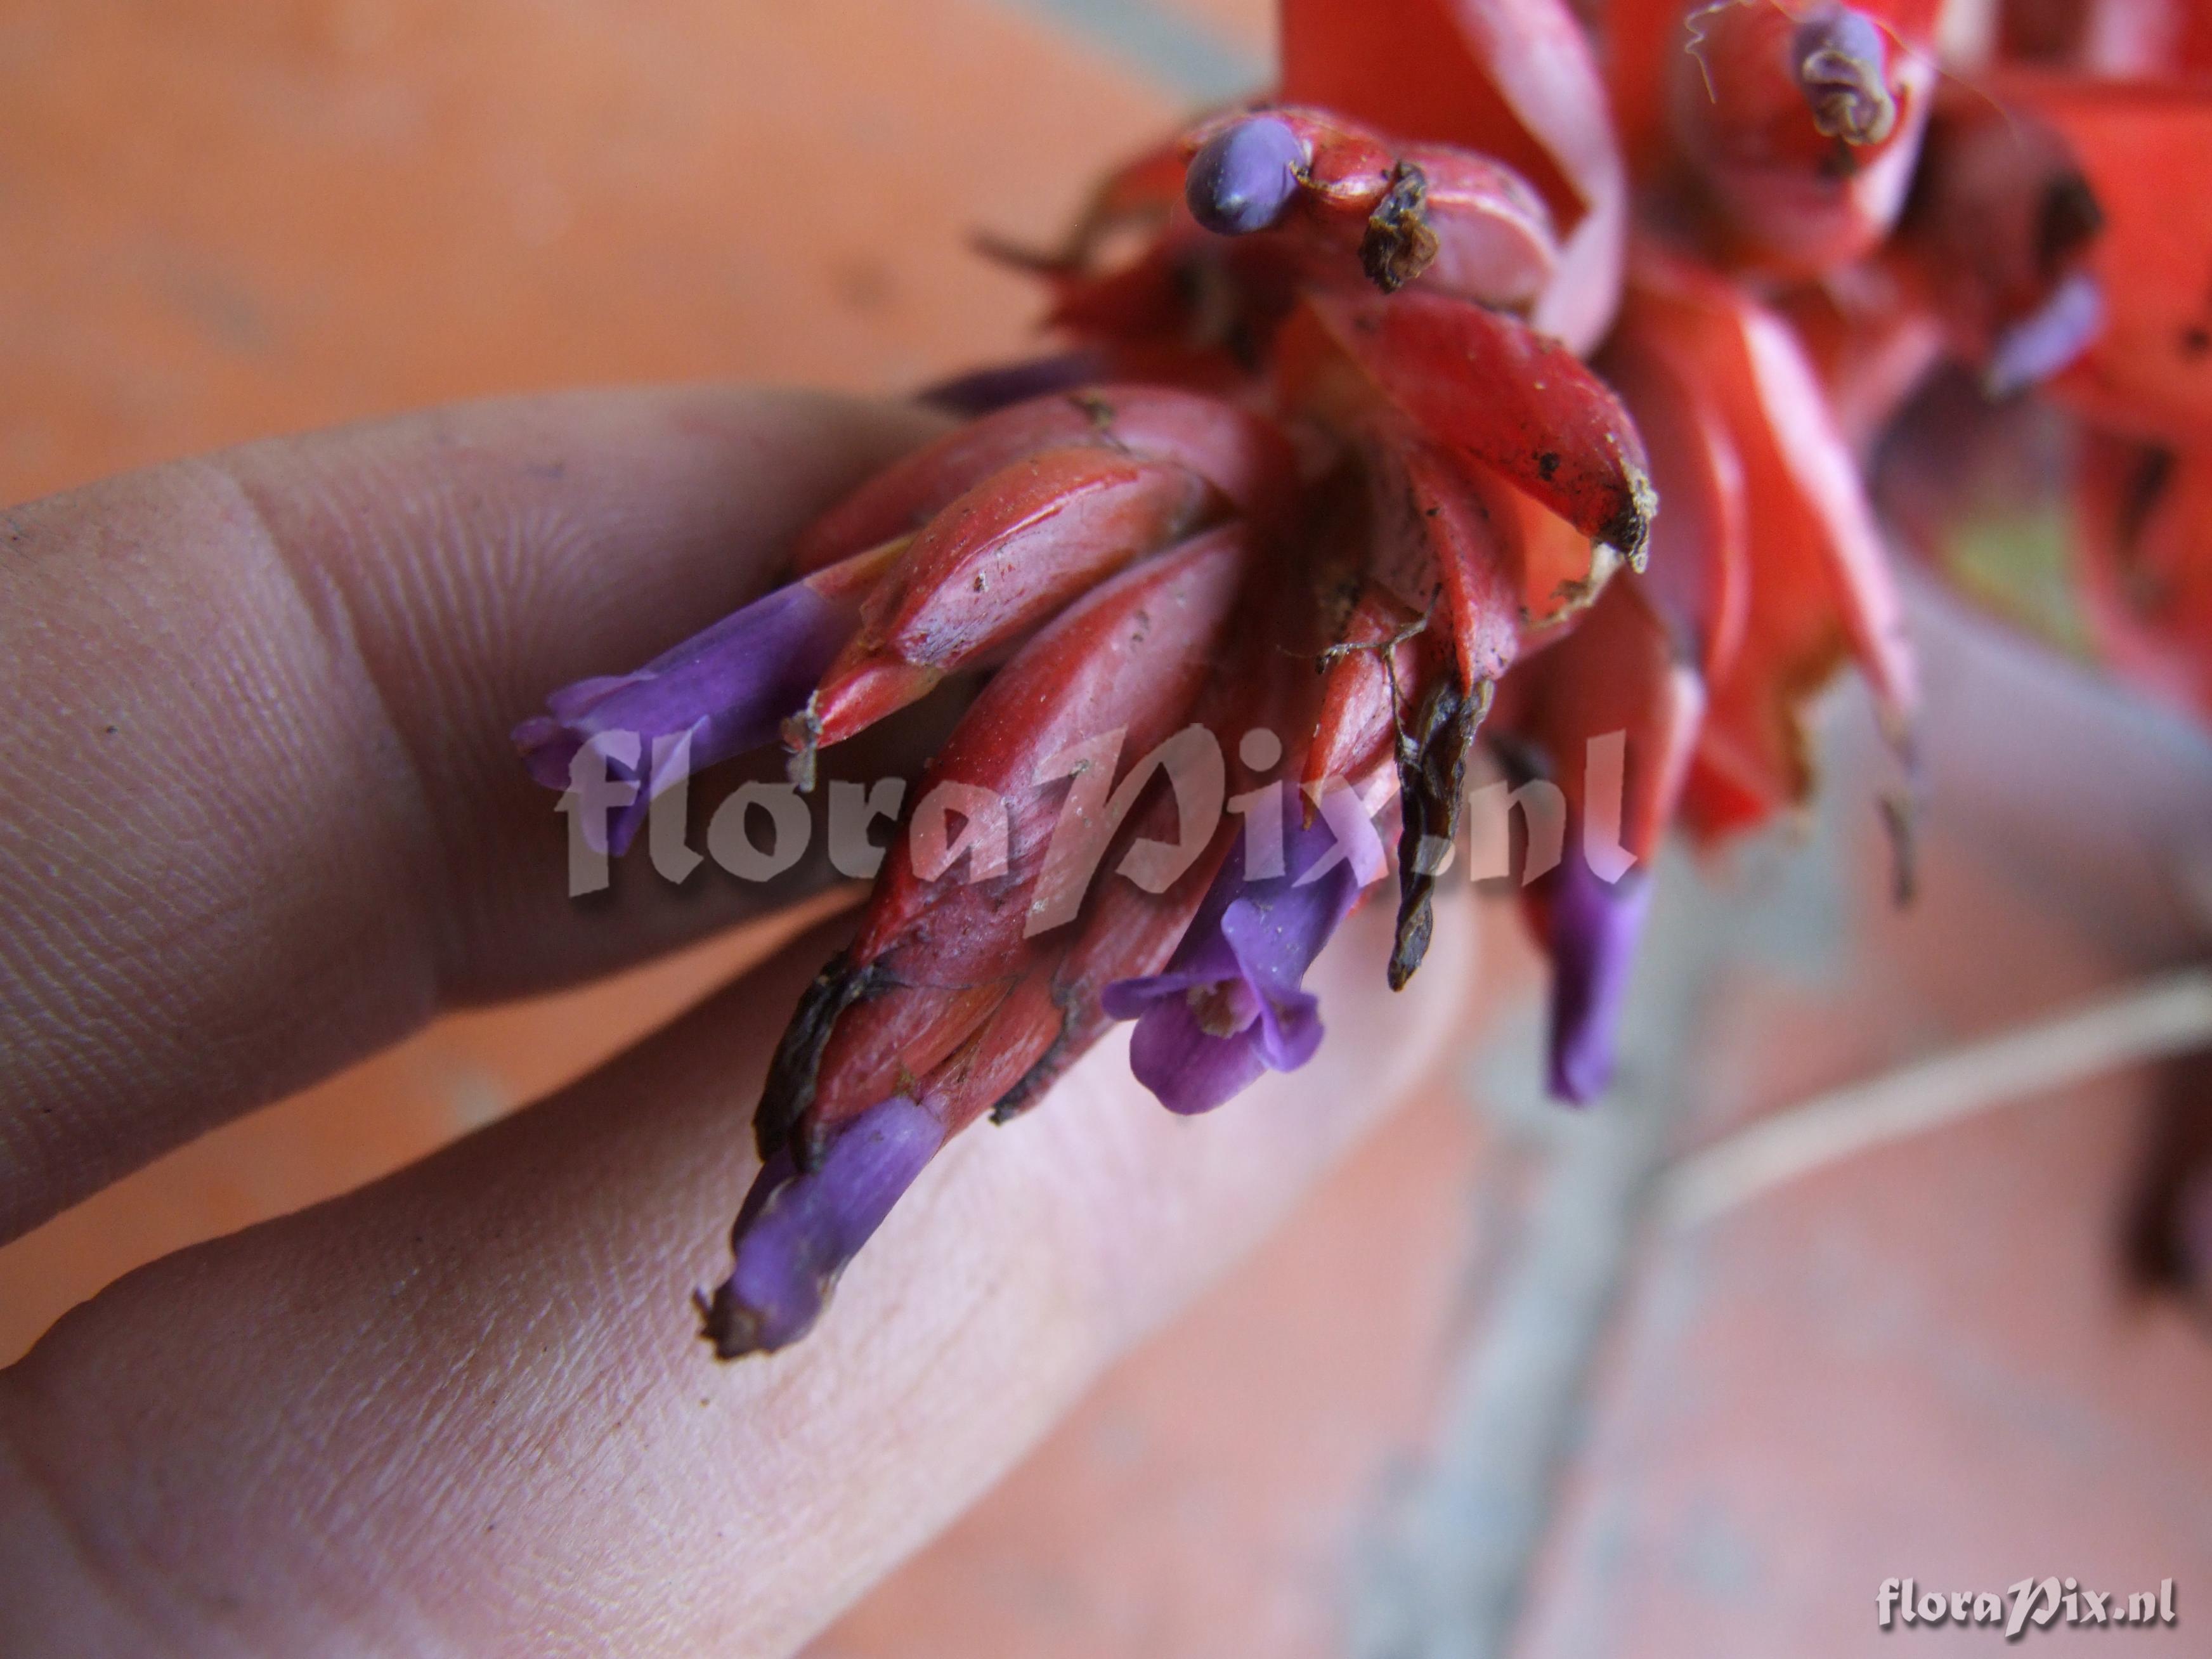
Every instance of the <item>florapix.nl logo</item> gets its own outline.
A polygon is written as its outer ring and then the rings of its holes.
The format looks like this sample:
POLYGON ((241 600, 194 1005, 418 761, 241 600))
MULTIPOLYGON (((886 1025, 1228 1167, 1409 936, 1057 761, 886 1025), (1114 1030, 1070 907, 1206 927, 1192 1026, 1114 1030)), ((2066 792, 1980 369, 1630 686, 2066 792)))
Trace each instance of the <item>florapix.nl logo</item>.
POLYGON ((2172 1626, 2178 1619, 2174 1580, 2163 1578, 2154 1590, 2096 1591, 2069 1576, 2023 1578, 2002 1591, 1950 1591, 1921 1588, 1913 1577, 1884 1579, 1877 1595, 1877 1620, 1880 1629, 1976 1627, 2001 1630, 2006 1640, 2018 1642, 2029 1632, 2055 1626, 2172 1626))
MULTIPOLYGON (((1039 933, 1072 920, 1139 806, 1165 796, 1174 803, 1172 838, 1137 835, 1121 844, 1110 872, 1154 894, 1164 892, 1212 847, 1226 817, 1239 818, 1247 873, 1256 878, 1279 872, 1292 789, 1282 780, 1230 794, 1227 756, 1212 731, 1193 725, 1123 768, 1124 732, 1110 731, 1057 754, 1036 769, 1029 797, 1017 799, 948 776, 926 780, 915 799, 904 778, 827 781, 818 812, 793 782, 746 781, 722 800, 706 823, 703 854, 690 843, 689 733, 656 739, 650 757, 636 732, 600 732, 575 752, 557 809, 568 817, 568 893, 577 897, 609 886, 611 851, 628 840, 613 827, 640 817, 651 867, 669 882, 684 883, 708 859, 739 881, 769 882, 795 868, 823 837, 830 867, 850 879, 873 879, 889 853, 876 828, 888 823, 923 881, 1033 879, 1029 930, 1039 933)), ((1422 875, 1445 874, 1466 846, 1468 880, 1537 879, 1562 863, 1571 827, 1588 866, 1604 882, 1618 882, 1638 861, 1623 842, 1629 768, 1625 732, 1590 739, 1576 779, 1535 775, 1474 780, 1460 804, 1455 835, 1419 836, 1400 856, 1422 875)), ((1388 830, 1400 779, 1389 769, 1371 779, 1304 781, 1295 792, 1338 835, 1340 860, 1388 830)), ((1239 739, 1238 759, 1248 779, 1280 765, 1285 747, 1275 732, 1255 728, 1239 739)))

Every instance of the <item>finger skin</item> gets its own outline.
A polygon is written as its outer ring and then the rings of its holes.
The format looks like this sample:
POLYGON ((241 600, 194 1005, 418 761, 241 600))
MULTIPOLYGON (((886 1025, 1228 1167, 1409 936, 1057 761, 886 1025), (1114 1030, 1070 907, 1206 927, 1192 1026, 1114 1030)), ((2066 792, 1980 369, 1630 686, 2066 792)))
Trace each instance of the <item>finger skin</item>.
POLYGON ((1111 1358, 1220 1271, 1431 1064, 1463 1012, 1474 956, 1472 905, 1449 917, 1415 988, 1395 998, 1381 984, 1389 920, 1386 904, 1356 918, 1316 970, 1334 1036, 1307 1071, 1268 1079, 1212 1118, 1174 1120, 1128 1079, 1123 1043, 1104 1043, 1035 1112, 1006 1129, 970 1131, 938 1160, 853 1267, 816 1333, 786 1353, 721 1366, 698 1340, 684 1293, 721 1267, 727 1218, 752 1167, 743 1113, 784 1012, 833 941, 817 936, 666 1034, 565 1094, 362 1193, 156 1263, 67 1318, 0 1383, 0 1438, 25 1474, 0 1503, 0 1628, 52 1632, 52 1650, 76 1653, 787 1654, 1003 1473, 1111 1358))
POLYGON ((9 723, 0 756, 0 1238, 12 1237, 168 1146, 394 1041, 440 1007, 575 981, 727 923, 763 899, 709 867, 678 890, 640 866, 618 871, 614 890, 580 905, 567 897, 565 823, 519 766, 506 734, 560 684, 635 665, 760 590, 806 520, 935 425, 917 412, 787 394, 699 388, 519 398, 258 446, 113 480, 0 514, 0 701, 9 723))

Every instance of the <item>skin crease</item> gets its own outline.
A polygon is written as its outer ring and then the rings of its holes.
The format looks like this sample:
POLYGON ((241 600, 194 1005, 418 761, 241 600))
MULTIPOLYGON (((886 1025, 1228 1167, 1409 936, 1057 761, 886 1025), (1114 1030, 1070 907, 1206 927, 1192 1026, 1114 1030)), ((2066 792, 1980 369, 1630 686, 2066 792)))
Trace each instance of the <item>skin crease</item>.
MULTIPOLYGON (((1175 1120, 1127 1077, 1125 1039, 1105 1042, 1030 1116, 963 1136, 930 1169, 852 1270, 818 1330, 787 1354, 720 1367, 696 1339, 685 1292, 722 1268, 727 1222, 754 1167, 744 1118, 785 1013, 837 939, 820 931, 602 1073, 379 1184, 142 1269, 68 1317, 0 1382, 0 1626, 28 1653, 787 1654, 967 1504, 1033 1442, 1104 1364, 1219 1273, 1425 1071, 1465 1017, 1474 917, 1445 913, 1426 969, 1402 997, 1382 988, 1389 905, 1358 915, 1310 981, 1343 1039, 1208 1119, 1175 1120)), ((0 1187, 17 1228, 228 1115, 393 1039, 438 1006, 581 978, 732 919, 757 896, 674 895, 641 879, 601 906, 563 898, 561 826, 506 750, 504 732, 551 684, 647 654, 756 591, 784 538, 854 477, 927 429, 908 413, 761 394, 696 391, 534 399, 422 416, 121 479, 8 515, 0 661, 29 714, 0 759, 14 800, 35 765, 44 788, 0 843, 0 894, 24 927, 0 963, 0 1187), (127 766, 82 733, 88 713, 143 744, 127 766), (245 691, 259 713, 209 736, 210 712, 245 691), (222 751, 227 793, 175 767, 222 751), (156 837, 198 812, 204 835, 156 837)))
POLYGON ((763 588, 781 547, 828 500, 937 427, 919 412, 789 394, 695 391, 543 398, 434 411, 382 424, 252 446, 15 508, 0 518, 0 704, 10 711, 0 767, 0 913, 9 919, 0 981, 0 1239, 13 1237, 173 1145, 393 1042, 443 1008, 575 982, 708 932, 761 907, 762 890, 703 875, 681 888, 636 878, 579 908, 566 897, 565 850, 507 737, 554 685, 642 660, 763 588))

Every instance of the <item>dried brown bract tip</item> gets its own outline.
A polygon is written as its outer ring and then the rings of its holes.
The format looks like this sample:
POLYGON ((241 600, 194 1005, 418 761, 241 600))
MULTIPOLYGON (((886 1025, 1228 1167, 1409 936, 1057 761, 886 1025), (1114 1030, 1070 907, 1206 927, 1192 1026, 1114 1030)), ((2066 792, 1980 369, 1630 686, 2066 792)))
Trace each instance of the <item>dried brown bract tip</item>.
POLYGON ((1427 179, 1421 168, 1411 162, 1399 161, 1392 172, 1388 191, 1371 212, 1358 250, 1362 270, 1382 292, 1390 295, 1417 277, 1437 258, 1440 244, 1426 219, 1427 179))
POLYGON ((1456 837, 1465 790, 1466 768, 1474 737, 1492 702, 1492 687, 1486 681, 1468 692, 1449 679, 1435 687, 1419 710, 1413 728, 1401 735, 1398 760, 1402 794, 1400 864, 1401 904, 1388 979, 1393 989, 1404 989, 1425 958, 1433 929, 1432 897, 1456 837))

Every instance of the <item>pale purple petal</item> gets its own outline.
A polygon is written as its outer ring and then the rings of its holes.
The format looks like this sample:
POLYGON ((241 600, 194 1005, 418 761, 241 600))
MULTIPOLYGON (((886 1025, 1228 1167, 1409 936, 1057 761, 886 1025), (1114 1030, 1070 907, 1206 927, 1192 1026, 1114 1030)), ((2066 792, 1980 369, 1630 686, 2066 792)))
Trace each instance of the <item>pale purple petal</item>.
POLYGON ((1342 918, 1328 899, 1320 905, 1245 898, 1230 906, 1222 916, 1221 933, 1257 994, 1257 1028, 1251 1030, 1252 1042, 1271 1069, 1295 1070, 1308 1062, 1317 1050, 1322 1036, 1316 998, 1301 989, 1302 976, 1342 918))
POLYGON ((1211 1111, 1243 1091, 1268 1068, 1258 1043, 1222 1040, 1202 1030, 1195 1011, 1186 998, 1164 998, 1147 1006, 1132 1036, 1130 1054, 1131 1073, 1171 1111, 1188 1116, 1211 1111))
POLYGON ((612 817, 605 839, 615 854, 627 849, 644 820, 653 798, 694 771, 775 741, 783 720, 799 711, 857 623, 854 611, 802 583, 782 587, 717 623, 630 674, 582 679, 550 695, 547 713, 519 724, 512 735, 533 779, 548 787, 567 789, 574 756, 592 739, 619 731, 638 735, 639 759, 634 767, 608 758, 608 775, 641 783, 635 799, 612 817), (667 745, 662 751, 683 763, 655 775, 656 740, 689 733, 690 745, 667 745))
POLYGON ((1297 192, 1307 157, 1304 144, 1287 124, 1272 116, 1260 116, 1230 125, 1207 141, 1193 158, 1186 175, 1186 199, 1194 216, 1207 229, 1224 235, 1243 235, 1263 230, 1278 222, 1297 192))
POLYGON ((1632 871, 1613 884, 1601 880, 1577 850, 1571 853, 1554 875, 1549 915, 1550 948, 1553 968, 1550 1062, 1550 1087, 1554 1097, 1578 1105, 1601 1094, 1613 1079, 1619 1030, 1650 902, 1650 881, 1642 871, 1632 871))
POLYGON ((1997 338, 1983 378, 1988 395, 2000 398, 2039 385, 2066 369, 2094 343, 2104 328, 2106 309, 2101 288, 2094 277, 2084 270, 2062 281, 2037 311, 2003 331, 1997 338))
POLYGON ((908 1097, 896 1097, 876 1105, 845 1127, 830 1145, 817 1170, 798 1173, 787 1152, 780 1152, 761 1171, 742 1207, 732 1232, 734 1267, 706 1307, 706 1332, 724 1359, 781 1348, 805 1335, 822 1313, 837 1279, 944 1143, 944 1129, 935 1117, 908 1097))
MULTIPOLYGON (((1114 982, 1101 999, 1109 1017, 1137 1021, 1131 1048, 1132 1072, 1171 1110, 1186 1115, 1217 1108, 1267 1070, 1292 1071, 1312 1059, 1323 1036, 1316 1000, 1301 988, 1304 974, 1354 902, 1374 862, 1363 842, 1374 834, 1365 817, 1340 811, 1287 834, 1282 875, 1255 878, 1246 874, 1247 860, 1232 854, 1166 969, 1158 975, 1114 982), (1340 848, 1340 837, 1348 830, 1352 845, 1340 848)), ((1295 792, 1290 793, 1285 817, 1295 827, 1300 816, 1295 792)))
POLYGON ((575 720, 588 712, 595 704, 630 684, 635 675, 589 677, 553 691, 546 699, 549 710, 555 720, 562 721, 575 720))

